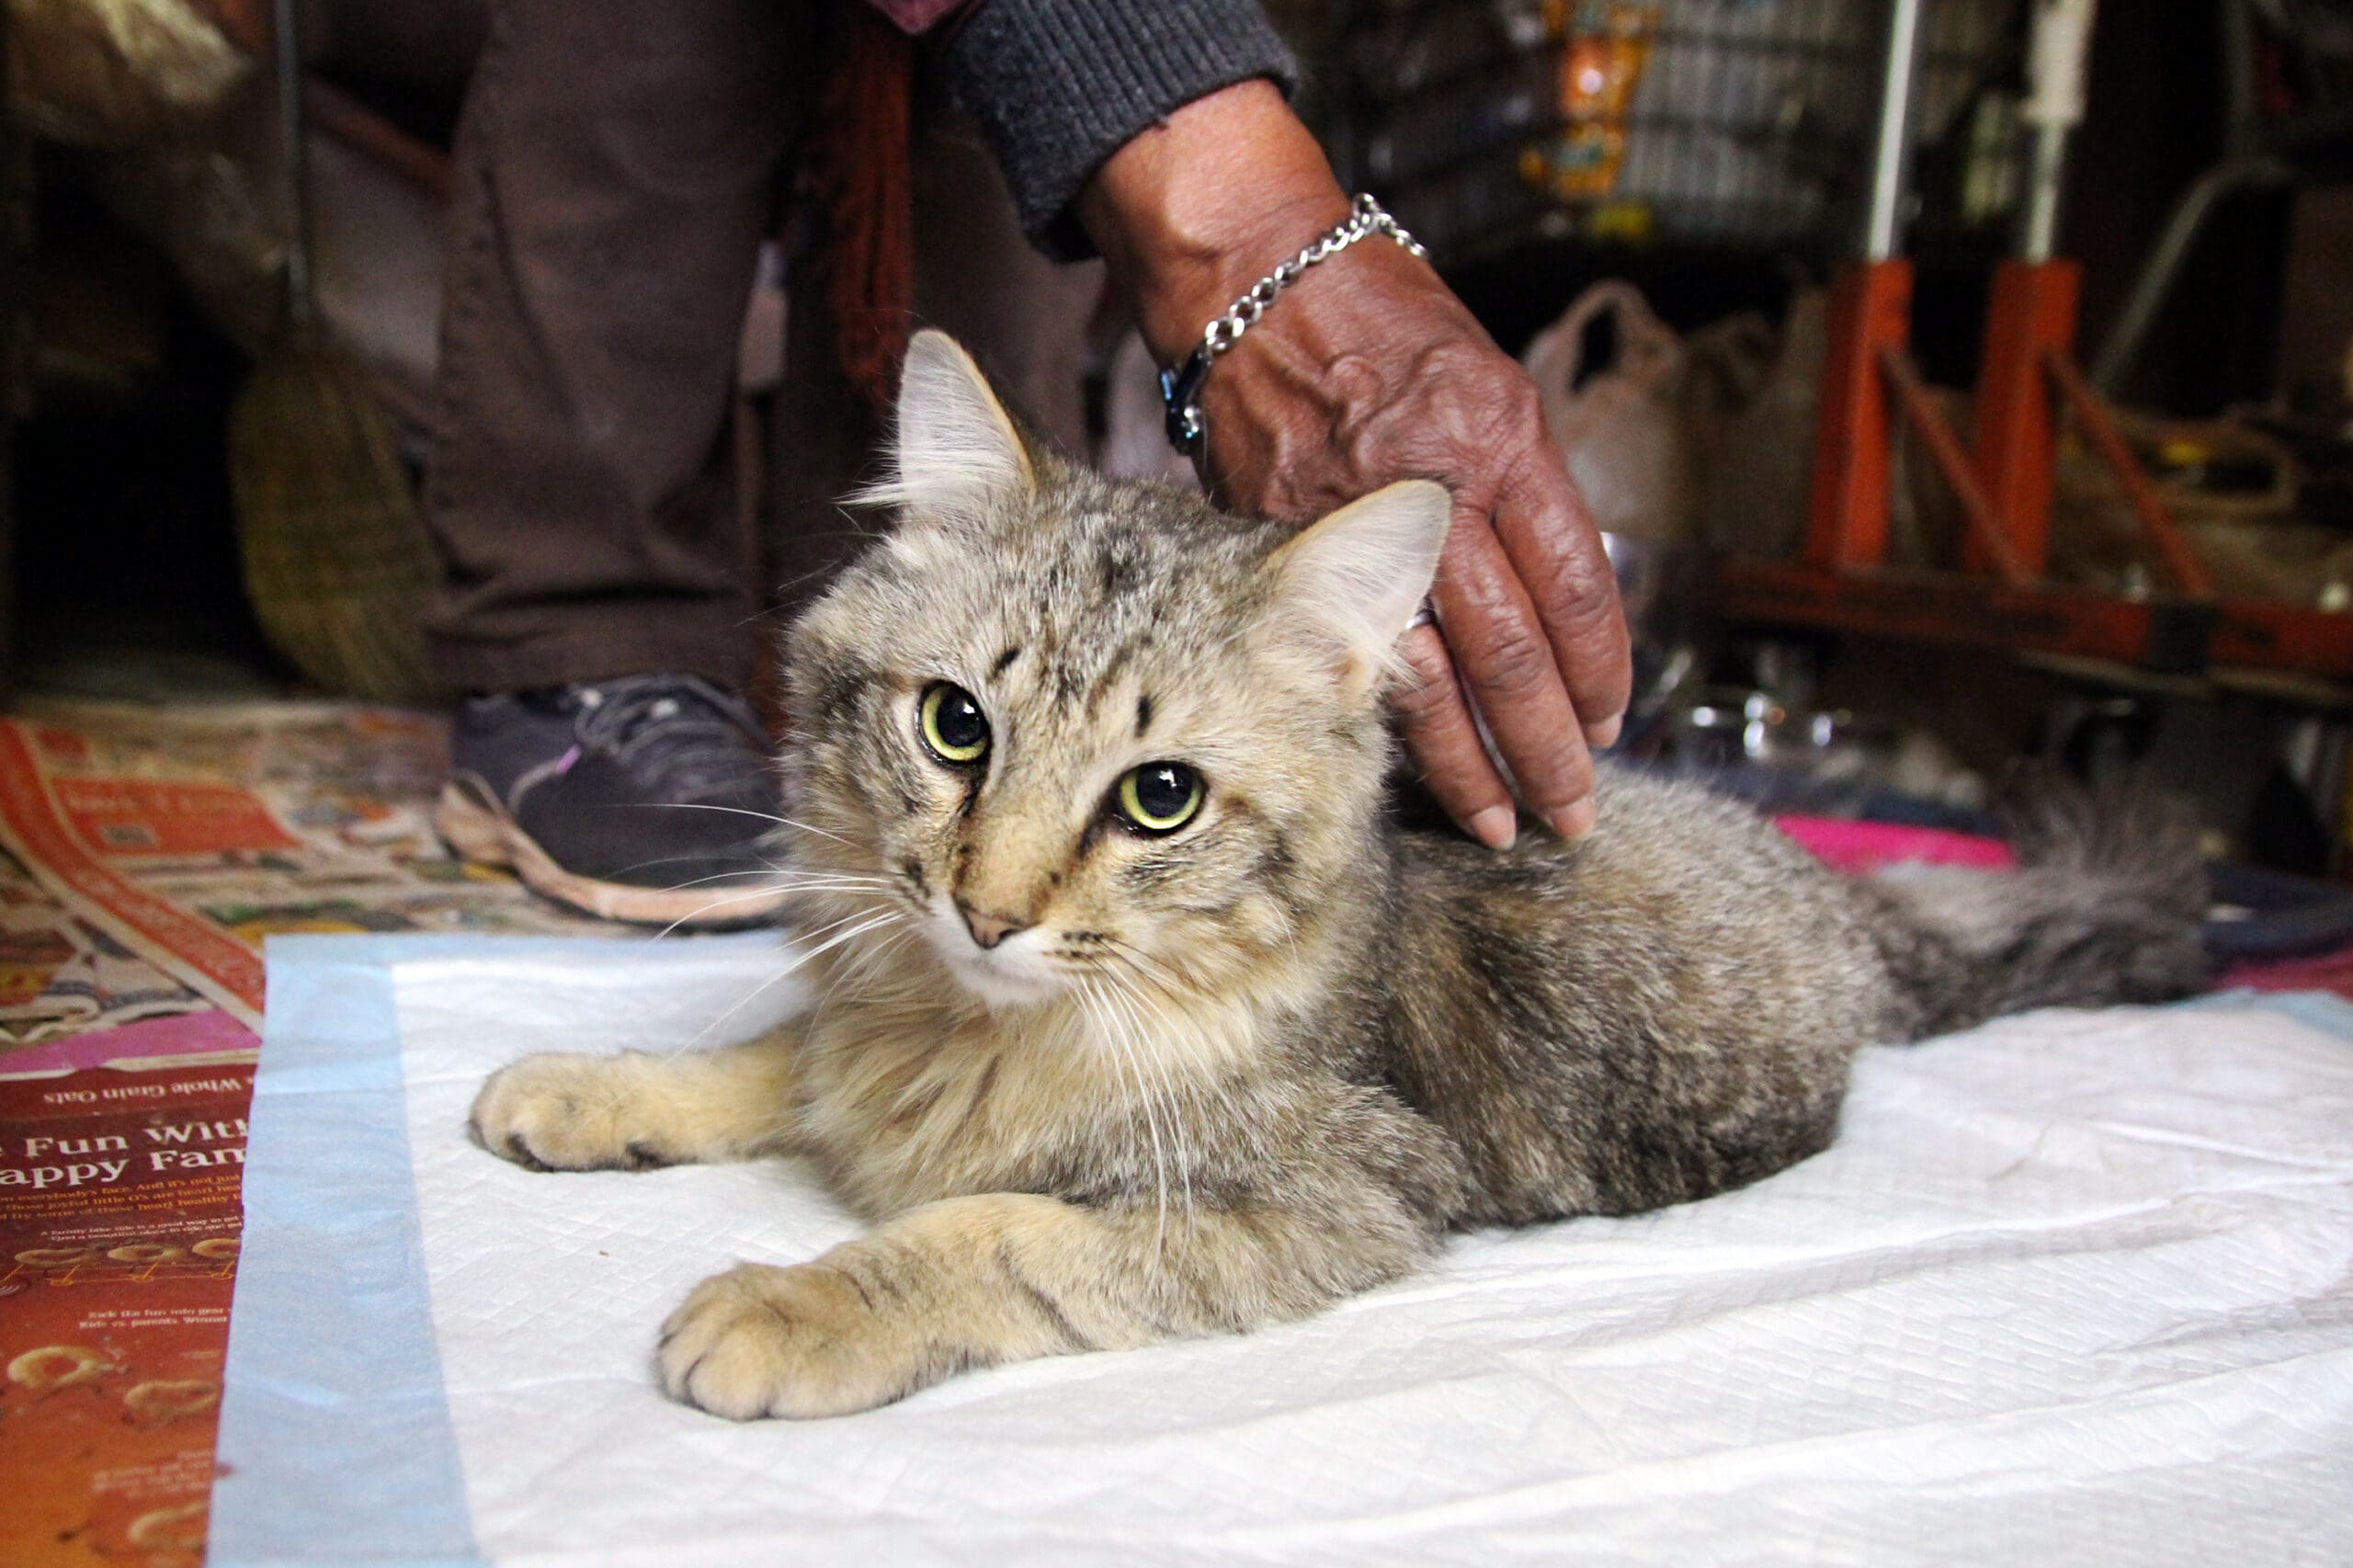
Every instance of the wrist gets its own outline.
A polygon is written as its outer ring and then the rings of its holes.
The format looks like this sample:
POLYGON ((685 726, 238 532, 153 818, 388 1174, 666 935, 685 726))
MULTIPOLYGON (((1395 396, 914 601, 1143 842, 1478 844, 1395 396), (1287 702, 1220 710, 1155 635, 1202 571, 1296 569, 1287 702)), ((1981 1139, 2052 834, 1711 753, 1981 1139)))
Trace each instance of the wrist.
POLYGON ((1268 84, 1258 80, 1222 89, 1181 109, 1131 141, 1099 169, 1079 198, 1078 214, 1135 310, 1147 345, 1163 363, 1178 364, 1199 344, 1203 329, 1279 261, 1348 216, 1350 205, 1314 140, 1268 84))

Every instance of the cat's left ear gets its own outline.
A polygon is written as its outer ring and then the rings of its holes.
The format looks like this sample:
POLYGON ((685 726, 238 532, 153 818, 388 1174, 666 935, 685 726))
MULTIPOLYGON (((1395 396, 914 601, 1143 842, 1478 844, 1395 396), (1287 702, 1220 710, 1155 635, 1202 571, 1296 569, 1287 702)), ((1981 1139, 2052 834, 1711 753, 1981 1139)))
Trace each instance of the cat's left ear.
POLYGON ((1325 516, 1275 552, 1273 563, 1280 577, 1278 615, 1286 634, 1302 635, 1336 657, 1342 680, 1355 696, 1373 687, 1390 667, 1397 642, 1429 591, 1451 520, 1451 500, 1446 489, 1434 482, 1416 480, 1393 483, 1325 516))
POLYGON ((894 476, 866 493, 866 500, 904 507, 907 521, 979 522, 1000 502, 1028 495, 1036 486, 1035 470, 1024 438, 970 356, 946 334, 927 328, 913 336, 904 360, 897 408, 894 476))

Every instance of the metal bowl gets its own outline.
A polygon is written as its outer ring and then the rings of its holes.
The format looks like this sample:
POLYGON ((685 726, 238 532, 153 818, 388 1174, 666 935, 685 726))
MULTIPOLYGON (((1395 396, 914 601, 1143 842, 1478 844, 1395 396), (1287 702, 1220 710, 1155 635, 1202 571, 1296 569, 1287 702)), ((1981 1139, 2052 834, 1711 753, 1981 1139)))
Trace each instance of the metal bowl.
POLYGON ((1691 645, 1706 564, 1705 552, 1696 545, 1605 531, 1601 537, 1614 573, 1632 647, 1634 676, 1630 719, 1638 722, 1658 716, 1688 676, 1693 663, 1691 645))

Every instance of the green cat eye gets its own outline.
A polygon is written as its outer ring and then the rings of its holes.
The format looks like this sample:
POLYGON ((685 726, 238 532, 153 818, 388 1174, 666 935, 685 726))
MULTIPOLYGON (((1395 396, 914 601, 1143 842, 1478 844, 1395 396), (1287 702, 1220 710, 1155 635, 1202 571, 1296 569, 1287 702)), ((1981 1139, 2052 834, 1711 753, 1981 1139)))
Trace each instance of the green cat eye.
POLYGON ((919 712, 920 732, 926 745, 941 761, 960 765, 977 762, 988 752, 991 729, 978 703, 967 691, 948 682, 933 683, 923 694, 919 712))
POLYGON ((1173 833, 1196 816, 1206 792, 1199 776, 1183 763, 1154 762, 1133 769, 1122 778, 1117 790, 1120 805, 1128 821, 1145 832, 1156 835, 1173 833))

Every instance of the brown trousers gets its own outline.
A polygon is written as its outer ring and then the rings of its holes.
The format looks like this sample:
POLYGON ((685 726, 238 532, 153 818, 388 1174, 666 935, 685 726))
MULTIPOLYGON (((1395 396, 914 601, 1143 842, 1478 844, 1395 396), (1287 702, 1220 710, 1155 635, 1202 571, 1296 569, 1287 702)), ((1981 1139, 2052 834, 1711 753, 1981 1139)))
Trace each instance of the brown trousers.
MULTIPOLYGON (((457 689, 505 690, 664 669, 745 686, 761 653, 763 612, 805 597, 874 526, 835 505, 870 459, 878 425, 846 389, 814 296, 794 310, 778 415, 767 539, 738 503, 745 433, 733 416, 739 344, 759 244, 775 226, 781 166, 814 93, 823 8, 772 0, 499 0, 460 122, 427 506, 446 572, 427 624, 439 675, 457 689)), ((1078 368, 1099 268, 1055 268, 1022 245, 1003 186, 968 131, 928 108, 938 91, 923 86, 915 152, 916 313, 964 337, 1031 415, 1066 444, 1082 436, 1078 368)))

